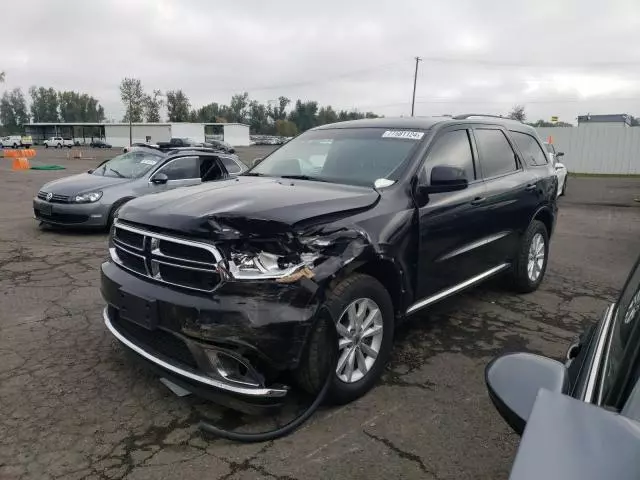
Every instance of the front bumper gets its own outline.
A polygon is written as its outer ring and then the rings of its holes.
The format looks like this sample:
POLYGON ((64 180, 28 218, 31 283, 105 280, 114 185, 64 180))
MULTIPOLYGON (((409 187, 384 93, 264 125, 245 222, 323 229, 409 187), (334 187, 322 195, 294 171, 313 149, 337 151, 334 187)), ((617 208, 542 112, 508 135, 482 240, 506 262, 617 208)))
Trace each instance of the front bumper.
POLYGON ((101 292, 108 305, 104 313, 104 320, 107 327, 118 340, 161 375, 199 395, 237 409, 239 404, 259 405, 278 403, 288 390, 277 383, 284 371, 293 369, 299 361, 315 312, 314 296, 303 287, 296 285, 280 285, 269 282, 250 284, 224 284, 212 293, 191 292, 161 284, 123 269, 112 262, 104 262, 101 269, 101 292), (241 383, 224 377, 212 359, 212 354, 228 356, 246 367, 256 381, 241 383), (145 323, 151 315, 154 322, 145 323))
POLYGON ((105 227, 107 224, 110 206, 104 204, 99 201, 94 203, 73 204, 69 203, 50 203, 35 197, 33 201, 34 218, 39 221, 54 225, 78 227, 105 227), (46 212, 50 207, 50 213, 46 212))

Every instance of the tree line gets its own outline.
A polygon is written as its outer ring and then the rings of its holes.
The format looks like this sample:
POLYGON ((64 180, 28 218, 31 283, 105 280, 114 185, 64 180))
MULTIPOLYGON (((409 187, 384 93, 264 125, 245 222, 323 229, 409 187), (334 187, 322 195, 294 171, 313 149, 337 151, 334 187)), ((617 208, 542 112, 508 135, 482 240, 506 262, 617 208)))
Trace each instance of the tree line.
POLYGON ((5 91, 0 99, 0 121, 3 134, 19 133, 23 131, 23 124, 31 122, 103 122, 105 117, 104 110, 97 99, 87 94, 73 91, 57 91, 52 88, 31 86, 29 90, 31 101, 28 108, 26 96, 19 87, 9 91, 5 91))
POLYGON ((284 136, 292 136, 319 125, 357 119, 379 117, 375 113, 343 110, 336 111, 330 106, 321 106, 315 101, 303 101, 299 99, 292 105, 289 98, 281 96, 276 100, 263 103, 249 97, 249 93, 245 92, 233 95, 228 105, 214 102, 195 108, 184 91, 180 89, 170 90, 164 94, 159 90, 154 90, 150 93, 146 93, 141 80, 133 78, 124 78, 120 85, 121 100, 125 109, 123 121, 142 122, 160 122, 160 109, 166 105, 168 122, 224 123, 244 123, 249 125, 252 134, 272 134, 284 136))

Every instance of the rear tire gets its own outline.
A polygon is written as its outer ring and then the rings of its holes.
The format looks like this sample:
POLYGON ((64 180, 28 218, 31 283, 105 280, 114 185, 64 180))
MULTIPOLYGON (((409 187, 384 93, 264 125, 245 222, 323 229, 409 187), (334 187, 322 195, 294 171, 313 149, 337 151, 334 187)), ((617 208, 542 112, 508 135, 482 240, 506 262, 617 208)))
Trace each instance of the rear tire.
POLYGON ((534 291, 538 288, 544 277, 548 261, 549 245, 549 236, 545 225, 541 222, 537 220, 533 220, 525 232, 521 239, 521 243, 515 259, 513 263, 510 275, 510 284, 513 290, 522 293, 529 293, 534 291))
POLYGON ((49 147, 49 145, 47 144, 45 144, 45 148, 48 149, 49 147))
MULTIPOLYGON (((323 306, 340 325, 337 329, 339 344, 343 346, 338 352, 338 370, 332 372, 333 380, 327 397, 329 402, 336 404, 348 403, 362 396, 372 388, 382 374, 392 351, 394 328, 394 313, 393 306, 389 293, 375 278, 367 275, 356 273, 343 280, 329 292, 323 306), (360 331, 356 325, 351 332, 349 312, 361 314, 360 331)), ((326 322, 319 322, 311 333, 296 373, 297 383, 309 393, 318 393, 326 378, 327 349, 336 347, 327 343, 326 322)))

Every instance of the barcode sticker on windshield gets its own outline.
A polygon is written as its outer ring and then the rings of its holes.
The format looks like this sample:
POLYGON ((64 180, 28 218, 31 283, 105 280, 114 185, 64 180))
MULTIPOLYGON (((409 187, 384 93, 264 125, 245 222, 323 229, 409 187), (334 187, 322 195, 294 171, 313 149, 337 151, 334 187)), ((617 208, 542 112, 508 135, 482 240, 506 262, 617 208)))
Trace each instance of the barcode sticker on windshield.
POLYGON ((385 131, 382 136, 382 138, 395 138, 415 140, 420 140, 424 136, 424 132, 416 131, 403 131, 395 130, 393 131, 385 131))
POLYGON ((142 159, 140 163, 142 164, 153 165, 157 164, 157 162, 156 160, 146 159, 142 159))

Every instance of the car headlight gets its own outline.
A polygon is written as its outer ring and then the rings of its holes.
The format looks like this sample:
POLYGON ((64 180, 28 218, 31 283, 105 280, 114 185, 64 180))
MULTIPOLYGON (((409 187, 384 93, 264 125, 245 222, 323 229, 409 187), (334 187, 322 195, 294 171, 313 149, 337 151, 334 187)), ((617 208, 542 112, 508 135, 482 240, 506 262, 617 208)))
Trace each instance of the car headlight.
MULTIPOLYGON (((230 263, 229 261, 230 272, 234 279, 241 280, 250 280, 285 279, 312 265, 316 255, 303 255, 294 261, 289 260, 285 257, 262 251, 256 254, 232 253, 230 263)), ((307 272, 304 276, 310 276, 307 272)))
POLYGON ((96 192, 91 192, 82 194, 75 196, 74 201, 76 203, 91 203, 96 202, 101 198, 103 194, 100 190, 96 192))

